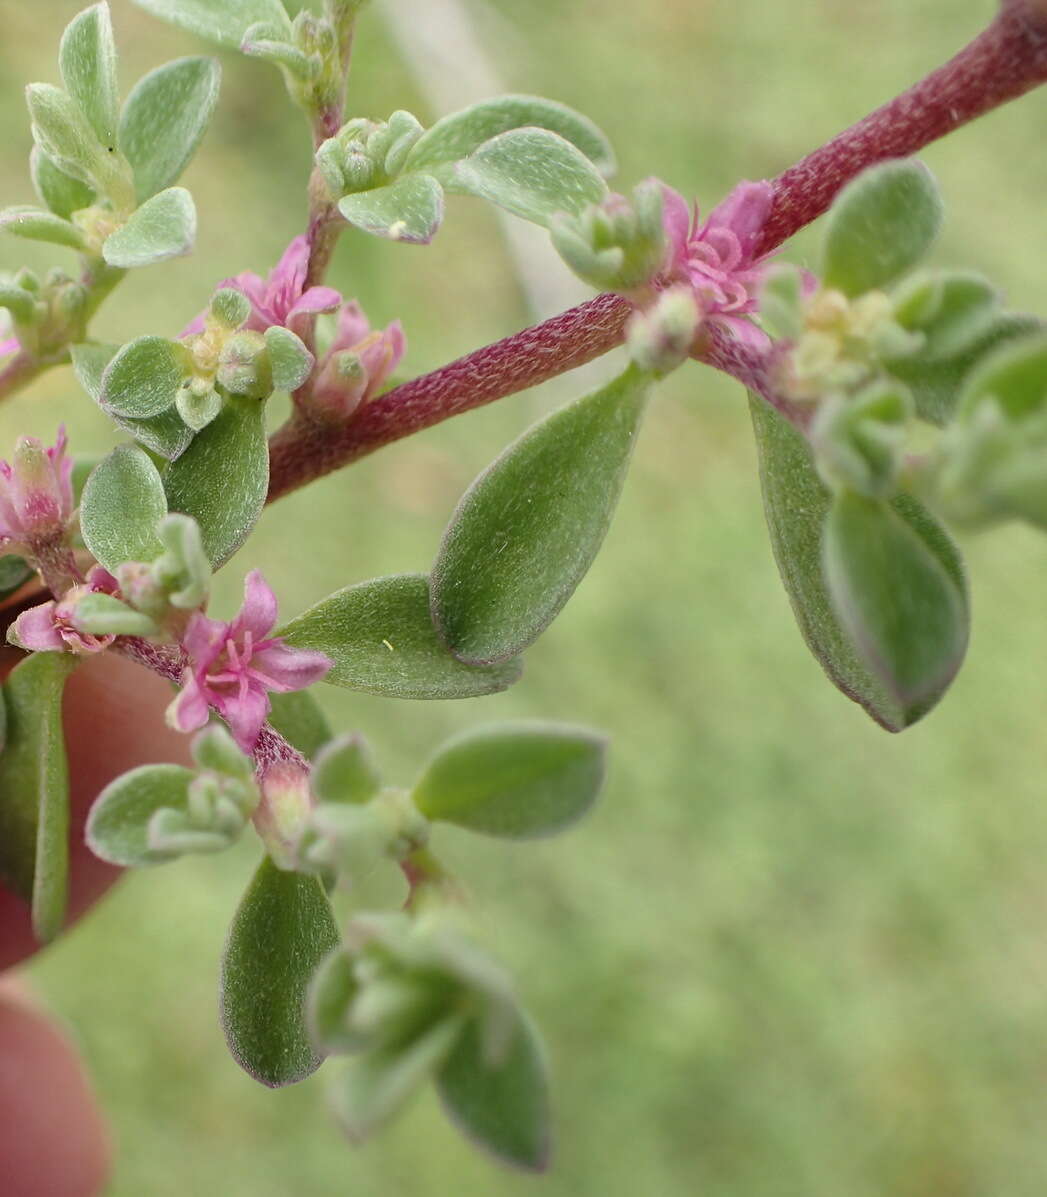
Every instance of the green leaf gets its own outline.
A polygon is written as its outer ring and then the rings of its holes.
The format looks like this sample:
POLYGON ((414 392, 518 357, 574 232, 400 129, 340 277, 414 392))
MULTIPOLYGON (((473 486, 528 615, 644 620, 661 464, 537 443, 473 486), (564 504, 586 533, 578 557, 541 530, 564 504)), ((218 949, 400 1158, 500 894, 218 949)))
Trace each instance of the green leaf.
POLYGON ((155 636, 159 630, 155 622, 148 616, 136 610, 109 594, 103 593, 92 593, 82 596, 77 602, 74 620, 75 626, 80 630, 96 636, 116 635, 155 636))
MULTIPOLYGON (((155 335, 147 335, 130 342, 119 350, 103 371, 99 403, 107 410, 119 415, 135 419, 156 416, 174 404, 178 391, 190 373, 191 359, 184 345, 155 335)), ((85 355, 79 370, 82 379, 91 381, 102 354, 92 354, 89 360, 85 355)))
POLYGON ((153 15, 207 39, 233 49, 239 49, 246 33, 251 25, 263 22, 286 32, 288 42, 292 40, 291 22, 280 0, 135 0, 138 5, 153 15))
POLYGON ((936 184, 924 165, 912 160, 894 160, 870 167, 843 189, 829 213, 823 253, 823 283, 853 297, 888 285, 915 266, 929 249, 941 228, 943 208, 936 184))
POLYGON ((191 769, 171 764, 141 766, 118 777, 101 792, 92 805, 85 828, 86 840, 93 853, 101 859, 123 867, 141 867, 163 863, 172 859, 174 854, 154 850, 149 845, 148 830, 151 819, 160 809, 170 809, 183 813, 187 812, 189 786, 195 775, 191 769))
POLYGON ((521 664, 511 661, 496 667, 473 668, 452 656, 437 637, 429 613, 429 587, 426 575, 415 574, 373 579, 334 593, 291 621, 278 634, 294 647, 322 650, 335 664, 323 681, 349 688, 392 697, 423 699, 468 698, 498 692, 513 684, 521 675, 521 664))
POLYGON ((381 780, 366 742, 357 733, 340 737, 326 745, 316 756, 310 774, 310 786, 320 802, 359 804, 366 803, 378 793, 381 787, 381 780))
POLYGON ((442 747, 426 767, 411 793, 417 808, 430 819, 448 822, 482 833, 510 838, 526 838, 554 834, 578 819, 594 803, 605 774, 606 739, 588 730, 547 723, 521 721, 471 730, 442 747))
POLYGON ((103 151, 74 101, 63 91, 49 84, 30 84, 25 91, 31 119, 34 139, 40 148, 60 170, 84 184, 93 186, 99 169, 99 156, 103 151))
POLYGON ((606 533, 621 491, 650 386, 650 378, 632 367, 604 387, 559 410, 529 430, 477 478, 459 504, 446 531, 432 573, 432 612, 438 631, 455 656, 469 663, 496 663, 519 653, 541 634, 561 610, 592 564, 606 533))
POLYGON ((487 1058, 480 1021, 472 1018, 436 1078, 437 1088, 448 1114, 463 1133, 506 1163, 535 1172, 547 1168, 550 1150, 548 1079, 542 1050, 535 1030, 527 1018, 522 1016, 503 1059, 493 1061, 487 1058))
POLYGON ((252 1077, 271 1088, 291 1084, 311 1074, 323 1060, 309 1041, 304 1008, 309 981, 325 957, 338 945, 339 935, 330 904, 317 878, 279 870, 267 856, 260 864, 234 917, 222 959, 220 1008, 222 1027, 232 1055, 252 1077))
POLYGON ((69 817, 68 769, 62 722, 62 698, 65 682, 78 661, 70 655, 55 653, 34 653, 17 665, 4 685, 8 737, 0 762, 0 877, 31 904, 33 931, 39 943, 49 942, 61 929, 65 915, 68 885, 69 817))
POLYGON ((950 683, 962 662, 968 639, 967 601, 962 589, 926 541, 884 502, 845 492, 833 500, 826 527, 823 561, 830 596, 841 624, 847 629, 865 662, 895 700, 906 707, 919 706, 939 696, 950 683))
MULTIPOLYGON (((941 693, 914 704, 900 704, 869 668, 837 616, 830 600, 822 569, 823 539, 831 498, 815 469, 808 446, 801 434, 758 397, 749 398, 758 452, 765 514, 776 562, 803 639, 832 682, 888 731, 897 732, 917 721, 934 706, 941 693)), ((961 592, 964 588, 962 564, 955 546, 926 510, 909 496, 898 496, 892 504, 897 515, 931 546, 961 592)))
POLYGON ((60 43, 59 64, 65 88, 77 105, 102 146, 110 150, 115 148, 118 110, 118 90, 115 47, 109 9, 107 3, 97 3, 77 15, 65 29, 60 43))
POLYGON ((989 354, 1003 346, 1026 338, 1032 333, 1043 330, 1044 324, 1034 317, 1015 313, 999 313, 962 351, 951 357, 927 359, 920 353, 901 359, 891 359, 884 362, 892 375, 905 382, 913 394, 918 414, 921 418, 939 426, 947 424, 954 416, 965 384, 974 371, 989 354))
POLYGON ((578 214, 590 205, 601 201, 607 194, 606 183, 590 160, 570 142, 554 133, 539 129, 517 129, 499 135, 483 144, 468 158, 456 165, 455 172, 457 189, 485 199, 526 220, 545 225, 557 211, 578 214))
POLYGON ((140 203, 176 182, 194 155, 212 116, 218 98, 221 76, 219 64, 213 58, 187 57, 167 63, 143 77, 128 96, 121 114, 118 138, 120 148, 133 169, 138 199, 140 203))
POLYGON ((264 334, 272 371, 272 383, 276 390, 292 393, 307 381, 315 363, 313 355, 297 335, 290 330, 281 326, 270 326, 264 334))
POLYGON ((55 244, 79 250, 84 247, 84 238, 79 229, 70 222, 46 210, 27 206, 18 206, 0 209, 0 229, 21 238, 55 244))
POLYGON ((373 1049, 352 1062, 335 1078, 330 1088, 332 1109, 345 1134, 353 1141, 359 1142, 372 1134, 391 1119, 443 1063, 463 1030, 463 1018, 453 1017, 438 1023, 403 1047, 373 1049))
POLYGON ((157 524, 168 512, 163 482, 155 465, 144 451, 134 446, 122 445, 113 450, 92 472, 85 487, 81 504, 81 527, 85 543, 94 556, 112 573, 120 563, 132 561, 150 562, 158 556, 164 549, 156 533, 157 524))
POLYGON ((429 174, 408 174, 390 185, 348 195, 339 200, 338 209, 347 222, 369 233, 392 240, 415 244, 429 244, 443 221, 444 209, 443 187, 429 174))
POLYGON ((349 1029, 347 1014, 351 1002, 361 988, 356 975, 357 955, 340 945, 322 963, 312 979, 307 997, 306 1014, 311 1040, 320 1051, 330 1054, 359 1050, 361 1044, 361 1032, 349 1029))
POLYGON ((56 215, 68 220, 73 213, 91 206, 95 198, 93 190, 83 182, 65 173, 55 163, 39 146, 34 146, 31 153, 30 166, 34 187, 41 201, 56 215))
POLYGON ((441 182, 453 184, 453 164, 469 155, 491 138, 514 129, 528 127, 550 130, 573 144, 607 177, 616 170, 614 154, 608 139, 589 118, 558 102, 526 95, 506 95, 480 102, 443 118, 434 125, 417 141, 407 158, 404 169, 412 171, 423 169, 437 175, 441 182))
POLYGON ((284 693, 270 692, 271 709, 268 721, 287 741, 307 758, 312 759, 323 745, 333 738, 333 732, 320 705, 309 690, 284 693))
POLYGON ((264 419, 264 404, 254 400, 228 399, 219 416, 196 436, 190 446, 167 470, 164 480, 169 509, 192 516, 199 524, 205 550, 214 569, 228 560, 243 544, 264 507, 269 477, 269 461, 264 419))
POLYGON ((12 554, 0 557, 0 599, 5 599, 19 589, 35 575, 35 570, 22 558, 12 554))
POLYGON ((151 197, 134 212, 124 226, 113 233, 103 242, 102 251, 105 261, 111 266, 128 269, 147 266, 189 253, 195 243, 197 220, 195 206, 189 192, 179 187, 172 187, 151 197))

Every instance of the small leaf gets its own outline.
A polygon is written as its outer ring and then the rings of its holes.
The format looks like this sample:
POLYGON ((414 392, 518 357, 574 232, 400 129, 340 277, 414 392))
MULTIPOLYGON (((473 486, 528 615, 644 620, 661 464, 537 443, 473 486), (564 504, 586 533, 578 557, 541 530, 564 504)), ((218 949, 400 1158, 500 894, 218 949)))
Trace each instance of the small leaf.
POLYGON ((438 1023, 404 1046, 373 1049, 347 1065, 334 1080, 329 1090, 334 1114, 346 1135, 357 1143, 372 1134, 391 1119, 444 1062, 463 1030, 463 1018, 453 1017, 438 1023))
POLYGON ((292 647, 322 650, 335 664, 323 680, 344 687, 394 697, 420 699, 468 698, 498 692, 515 683, 522 671, 517 661, 494 667, 474 668, 454 658, 436 636, 429 613, 429 585, 424 574, 377 578, 336 592, 291 621, 279 633, 292 647))
POLYGON ((85 543, 94 556, 112 573, 120 563, 132 561, 150 562, 164 550, 155 530, 167 512, 164 484, 156 467, 144 451, 133 446, 123 445, 113 450, 92 472, 85 487, 81 505, 81 527, 85 543))
POLYGON ((838 618, 850 634, 867 666, 877 675, 891 696, 906 708, 917 707, 941 694, 957 672, 966 650, 968 629, 965 594, 926 541, 886 504, 848 491, 835 497, 827 520, 823 560, 829 593, 838 618))
POLYGON ((69 813, 68 770, 62 723, 62 696, 66 680, 77 662, 75 657, 58 653, 34 653, 14 668, 4 686, 7 726, 7 742, 0 761, 0 877, 31 904, 33 931, 39 943, 53 939, 64 923, 68 884, 69 813))
POLYGON ((141 7, 153 15, 198 35, 232 49, 239 49, 247 30, 256 23, 264 23, 286 32, 287 40, 292 40, 291 22, 280 0, 135 0, 141 7))
POLYGON ((22 238, 60 245, 78 250, 84 247, 83 235, 77 227, 68 221, 48 211, 34 207, 20 206, 0 209, 0 229, 22 238))
POLYGON ((232 1055, 252 1077, 271 1088, 291 1084, 311 1074, 323 1060, 309 1041, 304 1008, 308 983, 321 963, 340 941, 329 901, 316 877, 279 870, 267 856, 260 864, 234 917, 222 959, 220 1009, 223 1030, 232 1055))
MULTIPOLYGON (((138 419, 159 415, 174 404, 178 391, 189 374, 191 366, 189 354, 182 344, 154 335, 146 335, 130 342, 119 350, 103 370, 99 402, 104 408, 122 416, 138 419)), ((90 355, 81 354, 78 375, 85 386, 93 382, 102 354, 97 346, 90 355)))
POLYGON ((77 603, 74 619, 75 626, 80 630, 96 636, 116 635, 145 636, 155 636, 159 629, 150 617, 132 608, 111 595, 103 593, 92 593, 83 596, 77 603))
POLYGON ((366 803, 378 793, 381 787, 381 781, 368 746, 359 735, 353 734, 340 737, 326 745, 316 756, 310 774, 310 785, 319 802, 359 804, 366 803))
POLYGON ((109 149, 115 148, 118 110, 118 87, 116 69, 116 53, 108 5, 104 2, 95 4, 78 14, 65 29, 60 43, 59 66, 66 89, 79 108, 101 145, 109 149))
MULTIPOLYGON (((887 730, 897 732, 917 721, 935 705, 940 693, 919 704, 900 704, 868 667, 832 607, 822 569, 824 531, 831 500, 830 493, 817 475, 807 443, 801 434, 758 397, 751 397, 750 404, 760 464, 760 475, 766 519, 777 566, 804 641, 835 686, 887 730)), ((962 565, 957 551, 943 530, 919 503, 907 496, 897 496, 892 505, 897 515, 930 545, 960 590, 964 587, 962 565)))
POLYGON ((477 478, 458 505, 444 536, 431 578, 433 619, 442 638, 456 656, 470 663, 500 662, 520 652, 538 637, 562 609, 592 564, 606 533, 621 491, 650 386, 649 377, 632 368, 602 388, 554 413, 528 431, 477 478))
POLYGON ((506 1163, 528 1170, 543 1171, 548 1163, 550 1148, 548 1081, 542 1050, 536 1033, 527 1018, 522 1016, 503 1059, 494 1062, 486 1057, 480 1020, 469 1021, 457 1044, 437 1076, 437 1088, 450 1117, 465 1135, 506 1163))
POLYGON ((169 62, 143 77, 128 96, 120 117, 118 144, 133 169, 138 199, 140 203, 176 182, 194 155, 212 116, 218 96, 221 78, 220 65, 211 58, 189 57, 169 62))
POLYGON ((30 160, 31 175, 36 192, 43 203, 56 215, 67 220, 76 212, 91 206, 95 198, 93 190, 83 182, 65 173, 55 163, 39 146, 34 146, 30 160))
POLYGON ((895 161, 878 164, 863 172, 840 193, 829 214, 823 253, 824 283, 852 297, 888 285, 914 267, 927 252, 941 227, 943 210, 938 189, 928 169, 914 160, 895 161))
POLYGON ((514 129, 527 127, 551 130, 573 144, 607 177, 616 170, 614 154, 608 139, 589 118, 558 102, 526 95, 506 95, 480 102, 443 118, 424 133, 411 150, 403 169, 413 171, 424 169, 437 174, 442 183, 453 181, 453 170, 447 169, 455 162, 466 157, 491 138, 514 129))
POLYGON ((264 506, 268 486, 269 470, 268 448, 264 422, 264 405, 256 401, 229 399, 218 417, 196 436, 190 446, 167 470, 164 479, 169 509, 192 516, 199 524, 204 546, 213 567, 217 568, 232 556, 246 540, 264 506))
POLYGON ((99 166, 99 156, 103 151, 74 101, 63 91, 49 84, 30 84, 25 91, 31 119, 34 139, 40 148, 60 170, 86 185, 93 185, 99 166))
POLYGON ((356 975, 356 954, 339 945, 322 963, 311 981, 307 1001, 307 1021, 312 1041, 319 1051, 328 1054, 358 1050, 361 1045, 361 1035, 347 1026, 347 1014, 352 1000, 360 988, 356 975))
POLYGON ((577 215, 591 204, 599 203, 607 194, 606 184, 590 160, 568 141, 554 133, 538 129, 517 129, 502 134, 484 143, 468 158, 456 165, 456 185, 465 192, 488 200, 526 220, 545 225, 555 213, 563 211, 577 215))
POLYGON ((429 244, 442 224, 444 212, 443 188, 435 178, 426 174, 409 174, 390 185, 347 195, 338 202, 339 210, 347 222, 366 232, 396 241, 415 244, 429 244))
POLYGON ((426 767, 411 793, 416 806, 428 818, 452 823, 483 833, 510 838, 526 838, 554 834, 582 816, 595 800, 604 779, 606 740, 588 730, 546 723, 520 721, 471 730, 442 747, 426 767))
POLYGON ((275 325, 268 328, 264 335, 272 370, 272 383, 276 390, 292 393, 305 383, 311 374, 315 361, 312 354, 298 336, 289 329, 275 325))
POLYGON ((284 693, 274 692, 270 694, 271 709, 268 721, 274 729, 307 758, 312 759, 323 745, 333 738, 333 733, 321 706, 309 690, 284 693))
POLYGON ((184 188, 172 187, 153 196, 135 211, 124 226, 113 233, 105 241, 102 248, 103 258, 111 266, 127 269, 151 265, 191 252, 196 236, 196 211, 191 195, 184 188))
POLYGON ((187 813, 189 786, 195 776, 193 770, 172 764, 141 766, 118 777, 101 792, 92 805, 85 828, 86 841, 92 852, 101 859, 123 867, 143 867, 167 862, 174 856, 170 853, 157 851, 149 846, 148 829, 153 816, 163 808, 187 813))
POLYGON ((0 600, 5 599, 18 590, 35 575, 35 570, 22 558, 11 553, 0 558, 0 600))

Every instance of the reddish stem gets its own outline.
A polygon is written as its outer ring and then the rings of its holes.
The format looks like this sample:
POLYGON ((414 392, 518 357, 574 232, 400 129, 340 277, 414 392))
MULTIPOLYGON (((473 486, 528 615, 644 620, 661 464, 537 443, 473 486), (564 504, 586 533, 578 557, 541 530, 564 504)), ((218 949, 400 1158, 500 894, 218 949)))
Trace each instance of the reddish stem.
MULTIPOLYGON (((271 438, 270 502, 391 442, 458 414, 544 382, 604 354, 621 343, 630 305, 619 296, 606 294, 395 388, 361 410, 349 425, 339 428, 312 423, 300 412, 271 438)), ((837 192, 865 167, 886 158, 908 156, 969 121, 1047 81, 1047 0, 1006 0, 1002 11, 982 34, 926 79, 844 132, 772 181, 776 197, 759 252, 767 253, 826 210, 837 192)), ((714 336, 699 359, 729 372, 784 411, 763 367, 714 336)))

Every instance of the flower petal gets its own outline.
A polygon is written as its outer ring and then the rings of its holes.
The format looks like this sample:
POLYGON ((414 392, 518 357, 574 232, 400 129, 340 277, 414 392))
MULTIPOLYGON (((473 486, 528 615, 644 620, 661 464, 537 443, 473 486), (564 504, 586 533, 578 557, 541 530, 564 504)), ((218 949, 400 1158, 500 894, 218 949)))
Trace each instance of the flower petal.
POLYGON ((261 643, 256 650, 251 661, 251 672, 263 678, 268 688, 280 692, 303 689, 322 679, 332 668, 333 662, 324 654, 319 651, 289 648, 278 638, 261 643))
POLYGON ((259 570, 252 570, 245 578, 244 601, 240 610, 230 625, 230 636, 238 642, 244 630, 250 633, 255 643, 262 640, 275 625, 277 617, 277 601, 274 593, 259 570))
POLYGON ((228 723, 234 739, 243 752, 250 753, 254 750, 262 727, 270 711, 270 704, 266 691, 259 685, 250 685, 242 695, 232 696, 217 696, 215 704, 221 716, 228 723))
POLYGON ((183 676, 183 688, 168 707, 166 714, 167 723, 176 730, 186 733, 194 731, 206 725, 209 718, 209 706, 206 694, 191 670, 187 669, 183 676))
POLYGON ((772 185, 765 181, 756 182, 744 181, 736 186, 721 203, 710 214, 705 228, 721 226, 730 229, 738 238, 744 259, 750 259, 756 247, 758 236, 769 214, 774 194, 772 185))
POLYGON ((11 642, 30 651, 65 651, 67 646, 57 627, 55 619, 56 603, 52 600, 22 612, 13 623, 8 632, 8 637, 11 642))

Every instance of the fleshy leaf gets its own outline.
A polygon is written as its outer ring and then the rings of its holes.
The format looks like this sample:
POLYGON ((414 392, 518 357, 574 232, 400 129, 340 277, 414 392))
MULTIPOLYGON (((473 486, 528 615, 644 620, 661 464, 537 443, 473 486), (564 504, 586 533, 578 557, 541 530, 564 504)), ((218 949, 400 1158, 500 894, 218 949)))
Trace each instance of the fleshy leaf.
POLYGON ((321 962, 339 943, 339 934, 329 902, 317 878, 278 869, 267 856, 260 864, 235 915, 222 959, 220 1011, 223 1030, 232 1055, 253 1078, 271 1087, 293 1084, 311 1074, 323 1061, 310 1042, 305 1020, 305 1001, 309 981, 321 962))
POLYGON ((316 360, 298 336, 289 329, 279 326, 271 326, 264 334, 271 364, 273 385, 278 391, 293 392, 305 383, 311 372, 316 360))
POLYGON ((542 1050, 536 1033, 527 1017, 521 1017, 503 1058, 491 1060, 485 1051, 482 1028, 478 1018, 470 1021, 437 1077, 437 1089, 452 1120, 466 1136, 505 1162, 526 1170, 541 1171, 548 1165, 550 1145, 548 1081, 542 1050))
MULTIPOLYGON (((178 391, 190 373, 190 358, 184 345, 155 335, 147 335, 130 342, 119 350, 105 368, 102 377, 100 402, 103 407, 119 415, 134 419, 141 419, 158 415, 174 404, 178 391)), ((98 358, 83 359, 82 376, 88 379, 96 367, 98 358)))
POLYGON ((554 834, 575 821, 592 805, 602 784, 605 770, 606 740, 591 731, 548 723, 518 722, 471 730, 442 747, 426 767, 411 793, 416 806, 427 818, 453 823, 479 832, 509 838, 526 838, 554 834))
POLYGON ((526 95, 506 95, 479 102, 441 119, 416 142, 407 158, 404 169, 411 171, 422 169, 437 175, 442 182, 453 184, 453 163, 466 157, 491 138, 514 129, 528 127, 550 130, 573 144, 606 176, 613 174, 616 167, 613 151, 607 138, 589 118, 558 102, 526 95))
POLYGON ((463 1030, 463 1018, 454 1016, 434 1025, 405 1045, 370 1050, 347 1065, 333 1081, 330 1088, 332 1109, 345 1134, 353 1141, 362 1141, 389 1121, 445 1061, 463 1030))
POLYGON ((264 405, 254 400, 228 399, 218 417, 196 436, 190 446, 167 470, 164 479, 169 509, 192 516, 199 524, 204 546, 213 567, 217 568, 236 552, 248 536, 264 506, 268 485, 269 463, 264 421, 264 405))
POLYGON ((74 212, 87 208, 94 202, 94 191, 82 181, 67 174, 38 146, 34 146, 30 159, 32 180, 39 198, 54 214, 68 220, 74 212))
POLYGON ((138 5, 153 15, 191 32, 232 49, 239 49, 247 31, 253 24, 264 23, 286 32, 287 41, 291 41, 291 24, 286 11, 279 0, 134 0, 138 5))
POLYGON ((829 213, 823 252, 823 283, 853 297, 886 286, 914 267, 929 249, 941 227, 943 210, 938 189, 928 169, 914 160, 894 161, 870 167, 843 189, 829 213))
POLYGON ((311 982, 307 999, 307 1020, 312 1041, 318 1049, 329 1054, 358 1050, 361 1045, 361 1035, 347 1027, 346 1013, 352 999, 359 992, 359 983, 356 977, 356 954, 339 945, 321 964, 311 982))
POLYGON ((316 756, 310 774, 310 785, 318 800, 325 803, 342 803, 359 804, 366 803, 378 793, 381 787, 381 781, 368 746, 358 734, 340 737, 327 745, 316 756))
POLYGON ((375 235, 397 241, 415 244, 428 244, 434 237, 443 219, 444 211, 443 187, 429 174, 409 174, 387 186, 350 194, 340 200, 338 206, 343 217, 354 226, 375 235))
POLYGON ((0 762, 0 877, 31 904, 33 931, 39 943, 47 943, 61 930, 65 915, 68 885, 69 799, 67 761, 62 722, 62 695, 66 680, 77 661, 66 653, 34 653, 14 668, 4 685, 8 737, 0 762))
POLYGON ((30 84, 26 90, 27 103, 31 117, 34 139, 40 148, 56 165, 60 170, 87 185, 94 184, 99 167, 99 155, 103 152, 75 102, 62 90, 48 84, 30 84))
POLYGON ((0 557, 0 600, 5 599, 23 586, 28 580, 34 576, 35 572, 24 559, 12 554, 0 557))
POLYGON ((887 503, 846 491, 833 500, 826 527, 823 560, 830 597, 841 624, 848 630, 861 656, 895 700, 907 708, 918 707, 939 696, 949 684, 962 663, 969 635, 965 594, 929 546, 887 503))
POLYGON ((155 465, 144 451, 134 446, 122 445, 113 450, 92 472, 85 487, 81 505, 81 526, 85 544, 99 561, 112 573, 120 563, 132 561, 151 561, 164 550, 156 532, 157 523, 168 513, 163 482, 155 465))
POLYGON ((0 209, 0 229, 21 238, 59 245, 79 250, 84 246, 83 235, 75 225, 47 210, 24 206, 0 209))
POLYGON ((606 386, 559 410, 529 430, 477 478, 461 500, 444 535, 431 578, 433 619, 442 638, 457 657, 473 664, 506 660, 531 644, 555 618, 591 566, 606 533, 621 491, 650 386, 650 378, 632 367, 606 386))
POLYGON ((123 867, 140 867, 164 863, 173 858, 172 854, 155 850, 149 846, 148 829, 151 819, 160 809, 171 809, 183 813, 187 812, 189 786, 195 776, 192 770, 174 764, 143 765, 118 777, 101 792, 92 806, 85 828, 86 840, 93 853, 101 859, 123 867))
POLYGON ((467 698, 498 692, 513 684, 521 675, 521 665, 513 660, 495 667, 473 668, 452 656, 436 635, 429 613, 429 585, 425 575, 413 574, 374 579, 336 592, 291 621, 278 633, 293 647, 323 651, 334 663, 324 682, 386 696, 419 699, 467 698))
POLYGON ((569 141, 550 131, 527 128, 511 130, 487 141, 455 168, 456 189, 485 199, 526 220, 545 225, 556 212, 579 213, 591 204, 599 203, 607 194, 607 185, 591 161, 569 141))
POLYGON ((105 240, 102 249, 104 259, 111 266, 122 268, 144 267, 189 253, 195 241, 197 220, 195 206, 189 192, 179 187, 172 187, 151 197, 134 212, 124 226, 113 233, 105 240))
POLYGON ((102 146, 110 150, 115 148, 118 111, 118 87, 116 69, 116 53, 108 5, 104 2, 95 4, 78 14, 65 29, 60 45, 59 64, 65 88, 77 105, 102 146))
POLYGON ((311 759, 333 737, 333 733, 321 706, 309 690, 284 693, 272 692, 269 696, 271 704, 269 723, 294 747, 306 757, 311 759))
MULTIPOLYGON (((867 666, 832 608, 822 569, 823 537, 831 496, 817 474, 805 438, 761 399, 752 396, 750 405, 759 457, 763 502, 774 556, 797 623, 807 645, 832 682, 884 728, 897 733, 921 718, 939 700, 940 692, 917 704, 900 704, 867 666)), ((892 505, 896 514, 927 542, 962 593, 965 587, 962 565, 955 546, 929 513, 911 497, 899 496, 892 505)))
POLYGON ((143 77, 128 96, 120 117, 119 146, 133 169, 137 195, 140 203, 176 182, 195 153, 213 113, 218 96, 221 77, 220 67, 214 59, 201 57, 187 57, 167 63, 143 77))

